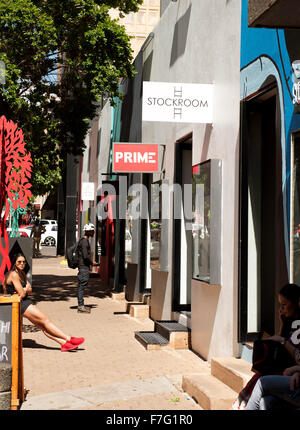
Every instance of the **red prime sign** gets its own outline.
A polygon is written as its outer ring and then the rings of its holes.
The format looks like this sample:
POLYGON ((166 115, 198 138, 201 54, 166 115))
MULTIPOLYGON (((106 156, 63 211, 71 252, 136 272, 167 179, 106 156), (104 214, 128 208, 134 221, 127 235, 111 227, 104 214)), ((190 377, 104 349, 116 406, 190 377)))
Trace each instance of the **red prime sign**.
POLYGON ((113 172, 125 172, 154 173, 158 172, 158 144, 150 144, 128 143, 113 143, 113 172))

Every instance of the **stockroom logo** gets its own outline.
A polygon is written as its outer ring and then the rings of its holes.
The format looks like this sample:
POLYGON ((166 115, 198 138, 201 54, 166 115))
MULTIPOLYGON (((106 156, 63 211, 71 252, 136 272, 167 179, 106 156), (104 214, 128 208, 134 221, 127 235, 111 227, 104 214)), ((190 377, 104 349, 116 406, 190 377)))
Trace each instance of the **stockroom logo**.
POLYGON ((143 110, 142 121, 172 122, 201 123, 213 123, 213 84, 193 84, 154 82, 145 81, 143 84, 143 110))

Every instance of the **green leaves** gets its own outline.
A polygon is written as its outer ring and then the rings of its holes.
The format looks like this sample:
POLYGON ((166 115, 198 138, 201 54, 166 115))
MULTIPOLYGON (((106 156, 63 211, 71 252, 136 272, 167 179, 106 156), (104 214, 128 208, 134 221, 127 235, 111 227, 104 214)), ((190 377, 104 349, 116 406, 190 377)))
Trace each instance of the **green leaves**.
POLYGON ((129 37, 122 26, 109 17, 109 8, 119 8, 121 14, 137 11, 142 0, 0 0, 0 60, 4 61, 6 72, 4 85, 0 85, 0 113, 15 121, 23 129, 28 150, 31 152, 33 160, 33 194, 42 194, 54 188, 61 180, 61 169, 66 153, 81 154, 85 148, 84 141, 88 128, 88 119, 92 119, 96 114, 97 104, 104 93, 112 99, 117 96, 120 78, 132 77, 134 73, 129 37))

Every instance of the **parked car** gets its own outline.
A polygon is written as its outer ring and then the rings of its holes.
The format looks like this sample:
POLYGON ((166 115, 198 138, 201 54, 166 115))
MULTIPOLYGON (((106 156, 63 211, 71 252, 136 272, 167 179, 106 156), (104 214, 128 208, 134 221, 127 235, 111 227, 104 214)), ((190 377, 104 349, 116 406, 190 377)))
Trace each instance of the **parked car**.
POLYGON ((57 220, 55 220, 49 219, 51 220, 45 219, 40 219, 40 224, 42 224, 46 229, 46 231, 51 231, 53 226, 57 226, 58 224, 57 225, 57 220))
POLYGON ((51 227, 46 227, 46 232, 42 234, 41 239, 41 245, 50 246, 56 246, 57 242, 57 236, 58 226, 56 225, 49 226, 51 227))
MULTIPOLYGON (((18 230, 21 237, 30 237, 30 231, 28 231, 28 229, 23 228, 19 228, 18 230)), ((9 237, 12 231, 12 228, 7 228, 8 235, 9 237)))

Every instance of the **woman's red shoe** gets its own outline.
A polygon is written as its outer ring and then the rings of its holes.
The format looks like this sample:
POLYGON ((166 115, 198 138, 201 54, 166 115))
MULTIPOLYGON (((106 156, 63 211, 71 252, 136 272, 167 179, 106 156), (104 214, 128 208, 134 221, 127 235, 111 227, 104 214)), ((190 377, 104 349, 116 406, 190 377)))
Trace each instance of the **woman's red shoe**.
POLYGON ((69 342, 73 344, 73 345, 77 345, 77 346, 83 343, 85 339, 86 338, 80 337, 82 338, 71 337, 69 342))
POLYGON ((68 340, 65 344, 61 345, 61 350, 62 352, 67 351, 73 350, 78 348, 78 345, 75 345, 71 343, 68 340))

